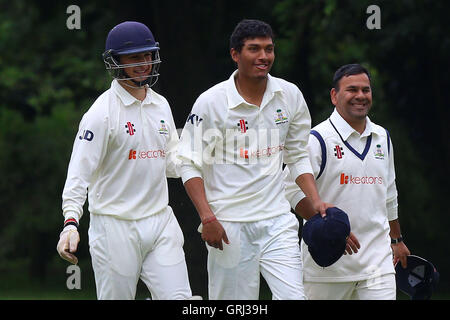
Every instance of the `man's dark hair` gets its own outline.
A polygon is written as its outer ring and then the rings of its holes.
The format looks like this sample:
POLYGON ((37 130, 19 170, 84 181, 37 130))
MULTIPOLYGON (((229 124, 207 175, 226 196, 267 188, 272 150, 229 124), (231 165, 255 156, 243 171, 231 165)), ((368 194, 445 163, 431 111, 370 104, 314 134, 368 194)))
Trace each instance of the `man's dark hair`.
POLYGON ((339 92, 339 82, 345 75, 345 77, 353 75, 356 75, 364 73, 368 76, 370 82, 371 78, 369 73, 367 69, 359 64, 346 64, 348 65, 341 66, 335 73, 333 79, 333 86, 337 92, 338 90, 339 92))
POLYGON ((244 19, 236 26, 230 38, 230 49, 234 49, 240 53, 244 44, 245 40, 254 38, 259 37, 270 37, 273 42, 274 36, 272 29, 270 25, 260 20, 244 19))

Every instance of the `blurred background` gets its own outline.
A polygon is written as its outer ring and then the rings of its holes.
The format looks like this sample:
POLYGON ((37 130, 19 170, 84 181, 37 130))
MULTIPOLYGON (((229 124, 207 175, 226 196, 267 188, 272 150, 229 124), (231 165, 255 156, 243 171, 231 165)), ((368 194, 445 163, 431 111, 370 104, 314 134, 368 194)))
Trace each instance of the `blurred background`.
MULTIPOLYGON (((371 71, 374 98, 371 119, 389 129, 394 144, 399 202, 399 216, 405 241, 412 253, 430 260, 441 273, 441 281, 433 299, 450 299, 448 230, 450 226, 450 213, 448 209, 450 166, 449 118, 450 78, 450 30, 448 20, 450 2, 419 0, 378 1, 320 0, 278 0, 238 1, 234 0, 94 1, 0 1, 0 299, 96 299, 95 287, 88 246, 87 230, 90 220, 86 205, 80 228, 79 265, 81 272, 81 289, 69 290, 66 285, 68 264, 57 255, 56 246, 62 226, 61 197, 73 143, 80 119, 99 95, 110 86, 111 78, 107 75, 101 57, 108 32, 114 25, 127 20, 137 20, 149 26, 161 47, 161 77, 154 89, 169 99, 177 128, 182 128, 197 96, 213 85, 228 78, 234 69, 229 53, 229 37, 236 24, 244 18, 261 19, 271 24, 275 32, 276 58, 271 74, 295 83, 302 91, 308 104, 314 125, 326 119, 333 109, 329 97, 333 73, 342 64, 360 62, 371 71), (379 29, 373 29, 373 12, 366 13, 370 4, 380 7, 379 29), (68 7, 74 4, 80 8, 79 29, 68 28, 77 22, 68 7)), ((200 221, 179 179, 169 181, 170 203, 184 232, 186 257, 193 293, 207 297, 206 249, 196 229, 200 221)), ((144 299, 150 296, 143 284, 139 282, 137 299, 144 299)), ((263 280, 260 299, 271 299, 263 280)))

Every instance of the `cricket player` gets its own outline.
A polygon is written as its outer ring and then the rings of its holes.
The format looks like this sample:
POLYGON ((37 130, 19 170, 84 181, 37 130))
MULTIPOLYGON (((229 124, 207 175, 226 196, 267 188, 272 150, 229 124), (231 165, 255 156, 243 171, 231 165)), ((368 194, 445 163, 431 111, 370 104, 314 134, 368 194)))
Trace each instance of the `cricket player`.
POLYGON ((200 231, 208 251, 209 299, 258 299, 261 273, 270 287, 274 299, 305 299, 302 280, 302 263, 299 247, 298 220, 290 211, 290 206, 285 197, 282 170, 283 161, 291 168, 292 177, 312 200, 315 210, 324 214, 326 207, 317 192, 306 147, 310 129, 310 113, 301 91, 293 84, 269 74, 275 58, 272 28, 267 23, 257 20, 243 20, 236 27, 230 39, 230 54, 237 67, 228 80, 219 83, 200 95, 194 104, 181 135, 178 154, 182 162, 181 176, 186 190, 197 210, 201 221, 200 231))
MULTIPOLYGON (((372 105, 372 92, 369 72, 358 63, 343 66, 336 71, 330 95, 335 108, 330 117, 312 129, 308 146, 311 162, 319 192, 325 201, 332 202, 348 214, 353 236, 347 242, 347 253, 331 266, 324 268, 318 266, 313 260, 303 240, 302 249, 304 268, 304 284, 306 293, 309 299, 322 299, 389 300, 396 299, 396 288, 394 264, 399 261, 405 267, 407 257, 410 253, 402 238, 398 216, 397 191, 395 181, 394 152, 388 131, 371 121, 367 115, 372 105)), ((312 210, 309 200, 291 178, 287 167, 286 172, 286 194, 292 206, 300 216, 312 210)))
POLYGON ((151 89, 158 79, 158 71, 160 63, 159 46, 148 27, 138 22, 128 21, 117 25, 109 33, 106 40, 106 49, 103 55, 105 65, 114 78, 109 89, 100 96, 82 118, 74 144, 62 197, 62 207, 65 220, 57 249, 62 258, 74 264, 78 261, 75 255, 79 239, 77 228, 83 213, 83 205, 88 194, 90 216, 89 241, 98 299, 134 299, 138 280, 142 279, 150 291, 153 299, 186 299, 192 297, 183 248, 184 237, 168 201, 167 177, 179 178, 177 171, 176 148, 179 140, 169 104, 165 98, 151 89))

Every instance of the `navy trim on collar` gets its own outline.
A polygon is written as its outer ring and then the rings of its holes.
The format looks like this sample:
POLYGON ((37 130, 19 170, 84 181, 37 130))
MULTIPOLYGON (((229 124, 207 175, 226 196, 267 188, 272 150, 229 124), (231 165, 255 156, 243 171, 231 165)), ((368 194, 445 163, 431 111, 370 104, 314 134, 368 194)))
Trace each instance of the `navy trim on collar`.
POLYGON ((359 158, 362 160, 364 160, 370 148, 371 143, 372 139, 372 133, 368 136, 365 147, 362 154, 361 154, 354 149, 348 142, 344 140, 339 132, 336 128, 331 120, 332 119, 328 119, 333 127, 336 131, 344 144, 347 148, 359 158))

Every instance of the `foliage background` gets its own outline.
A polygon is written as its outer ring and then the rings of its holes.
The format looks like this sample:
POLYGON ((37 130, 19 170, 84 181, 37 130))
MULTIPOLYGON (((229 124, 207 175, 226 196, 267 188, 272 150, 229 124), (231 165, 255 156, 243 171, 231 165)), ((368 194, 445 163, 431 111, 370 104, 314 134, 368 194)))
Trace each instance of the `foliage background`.
MULTIPOLYGON (((450 2, 422 0, 373 1, 330 0, 188 1, 52 1, 0 0, 0 299, 95 299, 95 289, 87 242, 89 215, 86 209, 81 222, 80 265, 82 272, 82 290, 69 291, 66 287, 66 263, 59 258, 55 249, 62 223, 61 198, 67 167, 79 121, 98 95, 109 87, 110 79, 105 71, 101 57, 107 33, 114 25, 127 20, 141 21, 150 27, 161 46, 161 77, 155 89, 170 101, 177 127, 182 128, 193 103, 198 95, 216 83, 229 77, 234 68, 229 56, 228 41, 234 26, 243 18, 261 19, 271 24, 276 34, 276 61, 271 73, 297 84, 307 99, 314 125, 325 119, 332 111, 329 95, 333 73, 342 64, 361 62, 370 69, 373 78, 374 104, 370 117, 390 131, 394 144, 402 231, 412 253, 431 260, 441 273, 441 282, 435 297, 448 298, 450 283, 447 274, 450 269, 449 242, 446 238, 450 220, 448 206, 450 166, 449 127, 450 43, 448 17, 450 2), (367 6, 377 4, 381 10, 381 30, 369 30, 366 26, 367 6), (76 3, 81 9, 81 30, 68 30, 66 7, 76 3)), ((170 180, 170 200, 185 235, 185 249, 192 288, 195 294, 207 295, 206 250, 196 230, 199 219, 179 180, 170 180)), ((144 287, 139 284, 138 299, 148 296, 144 287)), ((265 292, 261 298, 271 298, 265 292)))

